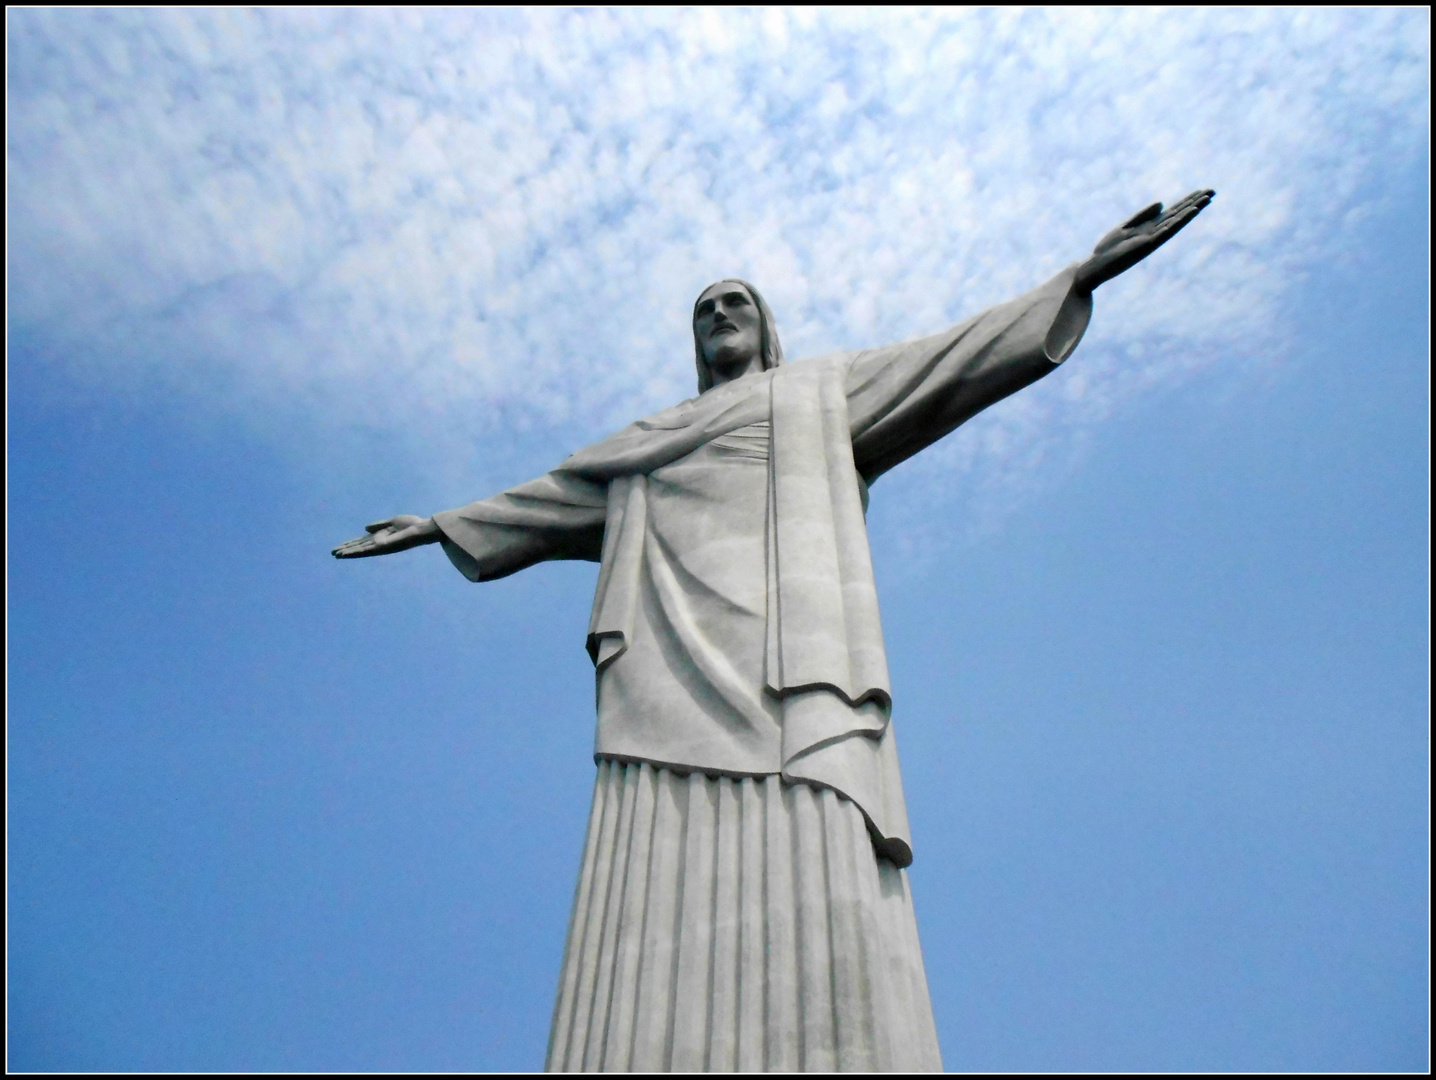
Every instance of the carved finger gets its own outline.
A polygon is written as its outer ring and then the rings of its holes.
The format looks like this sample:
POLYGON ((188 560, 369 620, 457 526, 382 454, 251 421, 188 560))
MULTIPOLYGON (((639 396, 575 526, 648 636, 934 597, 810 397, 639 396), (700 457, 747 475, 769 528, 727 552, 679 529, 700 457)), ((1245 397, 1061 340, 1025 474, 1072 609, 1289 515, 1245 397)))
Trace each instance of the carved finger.
POLYGON ((1197 193, 1193 192, 1185 196, 1168 206, 1163 214, 1161 215, 1159 220, 1177 215, 1189 206, 1194 199, 1197 193))
POLYGON ((388 519, 371 524, 365 526, 366 531, 371 534, 377 532, 390 526, 393 519, 388 519))
POLYGON ((1158 234, 1179 228, 1196 213, 1190 208, 1186 208, 1164 216, 1161 221, 1155 223, 1153 232, 1158 234))
POLYGON ((1161 230, 1164 239, 1176 233, 1188 224, 1200 213, 1201 207, 1197 206, 1187 207, 1182 213, 1163 223, 1161 230))
POLYGON ((1200 189, 1187 195, 1169 210, 1169 215, 1184 211, 1190 208, 1195 211, 1199 211, 1210 203, 1216 192, 1211 189, 1200 189))
POLYGON ((1128 229, 1135 228, 1157 218, 1161 213, 1163 205, 1160 201, 1148 206, 1134 215, 1123 224, 1121 228, 1128 229))

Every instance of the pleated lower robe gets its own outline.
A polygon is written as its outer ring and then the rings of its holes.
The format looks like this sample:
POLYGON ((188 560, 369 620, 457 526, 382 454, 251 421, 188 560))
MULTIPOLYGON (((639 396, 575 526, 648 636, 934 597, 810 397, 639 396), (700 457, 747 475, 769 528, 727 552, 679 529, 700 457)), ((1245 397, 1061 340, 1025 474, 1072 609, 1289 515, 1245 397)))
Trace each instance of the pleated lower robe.
POLYGON ((875 853, 861 810, 831 790, 784 782, 779 776, 737 779, 608 760, 600 763, 551 1032, 546 1069, 553 1071, 941 1071, 941 1063, 906 873, 875 853))

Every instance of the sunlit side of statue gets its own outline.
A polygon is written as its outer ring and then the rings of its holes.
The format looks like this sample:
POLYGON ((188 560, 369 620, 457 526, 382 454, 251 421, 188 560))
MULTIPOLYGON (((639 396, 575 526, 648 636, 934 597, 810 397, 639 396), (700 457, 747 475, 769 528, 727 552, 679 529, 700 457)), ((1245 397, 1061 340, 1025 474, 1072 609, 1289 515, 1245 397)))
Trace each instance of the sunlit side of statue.
POLYGON ((548 559, 587 559, 601 564, 586 646, 596 668, 598 775, 549 1042, 549 1070, 674 1070, 933 1071, 941 1062, 905 868, 913 858, 892 722, 892 701, 865 525, 868 488, 877 478, 985 408, 1053 371, 1077 346, 1092 315, 1094 289, 1155 251, 1200 213, 1215 193, 1200 189, 1167 209, 1155 203, 1103 237, 1091 256, 1029 293, 929 338, 786 364, 771 311, 755 286, 730 278, 704 289, 692 311, 699 395, 578 452, 543 477, 488 499, 426 518, 403 515, 367 527, 368 535, 334 549, 339 558, 360 558, 437 542, 471 581, 492 580, 548 559))

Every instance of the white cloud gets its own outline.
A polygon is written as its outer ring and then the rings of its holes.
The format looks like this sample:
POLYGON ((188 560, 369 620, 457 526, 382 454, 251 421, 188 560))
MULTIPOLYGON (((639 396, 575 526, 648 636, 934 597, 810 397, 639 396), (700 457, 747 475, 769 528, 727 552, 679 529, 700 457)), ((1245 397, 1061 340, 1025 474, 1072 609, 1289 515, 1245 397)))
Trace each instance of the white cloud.
POLYGON ((1384 168, 1420 152, 1428 119, 1429 14, 1423 10, 698 11, 25 10, 8 14, 11 330, 108 384, 147 378, 220 408, 286 419, 273 436, 354 427, 395 435, 435 463, 463 443, 506 455, 520 430, 573 446, 692 392, 688 307, 702 285, 728 274, 755 279, 773 303, 790 356, 880 343, 931 331, 1023 290, 1088 251, 1097 236, 1145 202, 1210 184, 1221 193, 1199 224, 1128 278, 1103 290, 1079 377, 1030 389, 969 436, 931 450, 923 483, 979 466, 989 475, 1019 476, 1061 442, 1132 398, 1202 367, 1280 347, 1278 308, 1306 267, 1338 250, 1384 168))

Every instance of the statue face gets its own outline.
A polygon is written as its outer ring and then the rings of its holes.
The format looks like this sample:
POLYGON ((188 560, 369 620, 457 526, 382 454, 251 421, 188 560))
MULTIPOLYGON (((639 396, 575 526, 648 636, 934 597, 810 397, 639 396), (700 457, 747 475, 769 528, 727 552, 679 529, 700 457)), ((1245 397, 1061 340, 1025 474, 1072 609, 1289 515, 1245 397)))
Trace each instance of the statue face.
POLYGON ((746 373, 755 363, 761 366, 761 325, 759 308, 745 287, 735 282, 719 282, 704 292, 695 308, 694 329, 705 359, 718 382, 746 373))

